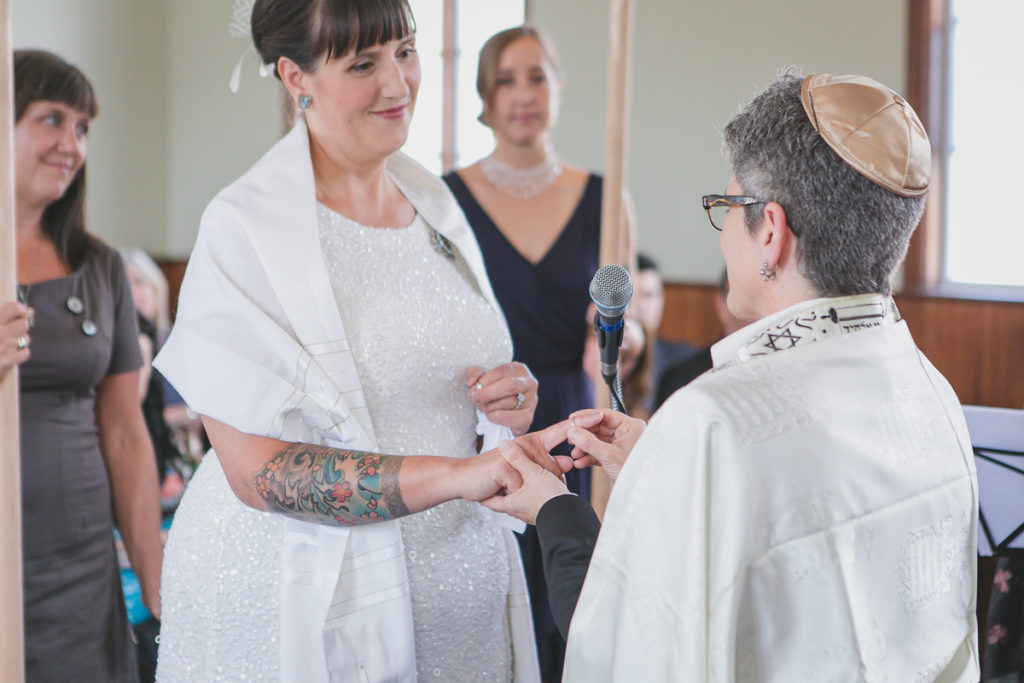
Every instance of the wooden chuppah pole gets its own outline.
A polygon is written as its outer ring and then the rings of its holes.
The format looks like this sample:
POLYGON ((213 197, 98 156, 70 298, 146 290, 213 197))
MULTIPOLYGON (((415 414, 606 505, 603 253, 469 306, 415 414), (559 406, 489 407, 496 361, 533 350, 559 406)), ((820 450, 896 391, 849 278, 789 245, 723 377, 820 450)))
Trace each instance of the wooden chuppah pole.
POLYGON ((600 259, 601 265, 616 263, 629 267, 627 249, 627 236, 624 224, 626 212, 623 202, 628 153, 628 115, 631 90, 630 86, 634 0, 611 0, 608 85, 606 99, 606 123, 605 156, 602 196, 600 259))
MULTIPOLYGON (((18 373, 15 367, 0 383, 0 681, 19 683, 24 680, 22 583, 22 567, 18 390, 18 373)), ((13 128, 13 99, 10 0, 0 0, 0 303, 16 299, 16 256, 14 204, 13 128)))
MULTIPOLYGON (((630 85, 634 7, 634 0, 611 0, 608 85, 606 99, 606 124, 605 157, 602 194, 600 265, 619 264, 632 269, 631 240, 626 229, 627 209, 623 201, 628 153, 628 115, 631 91, 630 85)), ((591 502, 599 517, 603 516, 611 488, 610 481, 600 468, 592 468, 591 502)), ((596 406, 607 409, 610 405, 608 389, 598 381, 596 388, 596 406)))

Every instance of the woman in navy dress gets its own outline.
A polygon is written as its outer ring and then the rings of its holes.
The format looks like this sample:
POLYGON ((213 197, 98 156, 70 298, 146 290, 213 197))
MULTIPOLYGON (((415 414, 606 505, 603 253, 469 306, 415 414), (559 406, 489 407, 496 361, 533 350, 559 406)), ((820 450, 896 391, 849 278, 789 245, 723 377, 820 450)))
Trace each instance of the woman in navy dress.
MULTIPOLYGON (((504 313, 513 338, 515 360, 527 364, 539 382, 539 402, 530 432, 563 420, 572 411, 594 405, 593 387, 583 367, 584 346, 588 330, 589 283, 599 264, 602 178, 563 162, 555 155, 550 138, 557 117, 561 80, 557 57, 549 40, 534 28, 523 26, 502 31, 489 39, 480 52, 477 86, 484 107, 479 120, 492 129, 497 146, 487 158, 444 177, 460 204, 477 237, 494 291, 504 313)), ((565 645, 550 615, 538 542, 532 526, 519 539, 530 593, 542 675, 545 680, 559 680, 565 645)), ((570 489, 589 498, 590 472, 576 470, 567 475, 570 489)))

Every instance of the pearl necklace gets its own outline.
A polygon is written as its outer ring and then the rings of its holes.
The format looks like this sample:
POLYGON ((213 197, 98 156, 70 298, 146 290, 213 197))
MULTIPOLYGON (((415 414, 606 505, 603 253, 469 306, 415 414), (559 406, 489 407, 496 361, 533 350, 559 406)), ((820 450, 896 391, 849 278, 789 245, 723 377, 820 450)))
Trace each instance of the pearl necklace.
POLYGON ((548 153, 540 164, 531 168, 523 169, 516 168, 496 158, 493 153, 481 160, 481 168, 487 180, 504 193, 514 198, 521 199, 527 199, 538 195, 550 187, 564 170, 557 157, 552 154, 548 153))

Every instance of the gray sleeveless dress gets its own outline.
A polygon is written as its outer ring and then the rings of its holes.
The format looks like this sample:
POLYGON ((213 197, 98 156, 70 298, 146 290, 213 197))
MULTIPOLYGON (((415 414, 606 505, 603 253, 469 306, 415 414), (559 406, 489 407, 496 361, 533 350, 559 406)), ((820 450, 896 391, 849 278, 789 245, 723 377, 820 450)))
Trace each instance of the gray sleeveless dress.
POLYGON ((107 375, 136 370, 141 366, 136 316, 124 267, 117 253, 105 246, 68 277, 32 284, 28 290, 28 303, 35 311, 30 358, 20 369, 20 416, 26 671, 28 681, 136 681, 138 675, 132 638, 125 608, 113 538, 112 500, 94 412, 95 390, 107 375))

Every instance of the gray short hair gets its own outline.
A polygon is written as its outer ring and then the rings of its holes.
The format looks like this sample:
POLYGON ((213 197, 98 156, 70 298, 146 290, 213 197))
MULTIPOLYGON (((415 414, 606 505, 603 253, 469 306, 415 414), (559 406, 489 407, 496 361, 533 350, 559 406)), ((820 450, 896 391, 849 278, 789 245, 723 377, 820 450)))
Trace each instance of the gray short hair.
MULTIPOLYGON (((724 146, 742 193, 782 205, 792 232, 797 236, 799 266, 803 275, 826 297, 876 292, 890 294, 892 272, 905 256, 910 236, 919 222, 925 203, 925 197, 909 198, 898 196, 868 180, 843 161, 815 131, 801 104, 800 91, 803 78, 789 70, 759 94, 727 124, 723 132, 724 146)), ((751 232, 760 223, 764 204, 746 207, 746 223, 751 232)))

